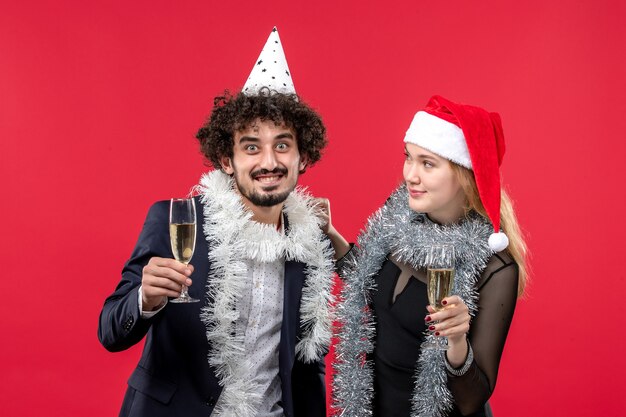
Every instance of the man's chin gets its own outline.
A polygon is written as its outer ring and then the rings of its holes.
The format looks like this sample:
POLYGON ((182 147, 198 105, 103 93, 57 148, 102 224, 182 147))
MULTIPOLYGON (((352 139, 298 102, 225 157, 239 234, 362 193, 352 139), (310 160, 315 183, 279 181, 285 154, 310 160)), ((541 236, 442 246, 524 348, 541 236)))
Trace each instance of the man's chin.
POLYGON ((257 206, 262 207, 272 207, 283 203, 288 197, 291 191, 279 193, 258 193, 254 192, 246 197, 251 203, 257 206))
POLYGON ((266 187, 262 186, 260 187, 262 192, 265 193, 271 193, 275 191, 279 188, 279 185, 271 185, 273 186, 268 186, 266 187))

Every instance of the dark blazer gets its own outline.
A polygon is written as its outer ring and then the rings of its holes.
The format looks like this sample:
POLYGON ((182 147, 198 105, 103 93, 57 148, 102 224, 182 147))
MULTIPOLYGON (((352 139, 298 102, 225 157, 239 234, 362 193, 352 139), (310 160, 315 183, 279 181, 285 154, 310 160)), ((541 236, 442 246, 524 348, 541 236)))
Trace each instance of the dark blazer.
MULTIPOLYGON (((200 309, 207 304, 205 293, 206 283, 210 268, 207 242, 202 235, 203 215, 202 204, 196 199, 198 236, 194 254, 190 263, 194 266, 193 285, 188 289, 191 296, 203 301, 191 304, 167 304, 164 309, 150 319, 141 318, 138 305, 138 289, 141 283, 142 269, 153 256, 173 258, 168 231, 169 201, 156 202, 150 209, 133 253, 123 268, 122 278, 114 293, 107 298, 100 315, 98 334, 100 341, 108 351, 119 351, 129 348, 146 337, 144 349, 138 365, 130 377, 120 416, 210 416, 222 390, 213 368, 209 366, 207 357, 210 347, 207 342, 205 325, 200 320, 200 309)), ((279 372, 282 390, 282 405, 286 417, 322 417, 326 415, 325 407, 324 362, 306 364, 296 359, 295 347, 301 333, 299 312, 305 264, 287 261, 285 267, 283 319, 279 349, 279 372)))

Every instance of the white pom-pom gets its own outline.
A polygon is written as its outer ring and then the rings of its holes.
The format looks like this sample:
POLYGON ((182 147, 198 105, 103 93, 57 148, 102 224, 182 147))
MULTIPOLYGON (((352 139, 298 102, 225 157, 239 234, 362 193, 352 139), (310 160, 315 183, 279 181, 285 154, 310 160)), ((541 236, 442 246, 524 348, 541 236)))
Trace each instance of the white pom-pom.
POLYGON ((509 244, 508 236, 501 232, 491 234, 488 240, 488 244, 491 249, 495 252, 499 252, 507 248, 509 244))

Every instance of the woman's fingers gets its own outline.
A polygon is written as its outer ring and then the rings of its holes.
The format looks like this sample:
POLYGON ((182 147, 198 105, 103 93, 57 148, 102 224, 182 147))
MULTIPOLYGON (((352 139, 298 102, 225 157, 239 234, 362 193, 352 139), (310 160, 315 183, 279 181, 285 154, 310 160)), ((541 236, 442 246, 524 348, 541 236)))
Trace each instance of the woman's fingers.
POLYGON ((330 226, 331 221, 330 208, 330 203, 328 199, 324 198, 315 198, 314 203, 318 210, 316 214, 322 222, 322 229, 326 234, 330 226))
POLYGON ((469 332, 469 321, 461 321, 463 322, 456 323, 444 322, 435 324, 429 326, 429 330, 434 333, 438 336, 452 336, 465 334, 469 332))
POLYGON ((469 325, 471 318, 469 314, 469 310, 460 297, 454 296, 445 298, 443 303, 447 306, 437 312, 430 306, 427 307, 430 314, 427 315, 425 320, 430 331, 440 333, 437 335, 446 336, 464 334, 469 331, 469 325))

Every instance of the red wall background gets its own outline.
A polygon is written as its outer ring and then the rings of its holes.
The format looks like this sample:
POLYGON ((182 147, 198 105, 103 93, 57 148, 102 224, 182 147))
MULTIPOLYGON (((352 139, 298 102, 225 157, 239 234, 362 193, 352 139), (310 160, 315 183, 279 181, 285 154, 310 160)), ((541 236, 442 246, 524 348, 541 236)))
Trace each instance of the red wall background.
POLYGON ((488 0, 484 1, 244 1, 63 1, 3 0, 0 9, 0 169, 2 234, 0 241, 3 287, 0 309, 1 360, 0 405, 3 415, 110 416, 118 413, 127 379, 140 354, 140 346, 118 354, 107 353, 96 340, 97 317, 104 298, 114 289, 122 266, 139 233, 147 208, 154 201, 185 193, 205 169, 193 135, 211 109, 212 98, 225 88, 240 89, 273 25, 278 25, 298 92, 324 115, 331 140, 324 159, 302 178, 313 193, 331 198, 335 223, 353 240, 369 214, 380 205, 401 178, 402 138, 416 109, 434 93, 501 112, 508 148, 502 175, 513 197, 532 252, 532 281, 526 298, 519 303, 491 404, 497 416, 559 415, 578 416, 619 415, 626 407, 621 378, 626 367, 623 311, 624 273, 619 261, 623 257, 626 207, 623 190, 626 119, 626 3, 619 0, 581 0, 576 2, 488 0))

